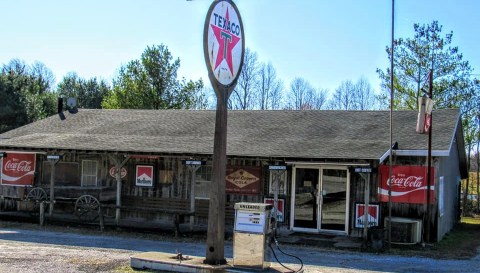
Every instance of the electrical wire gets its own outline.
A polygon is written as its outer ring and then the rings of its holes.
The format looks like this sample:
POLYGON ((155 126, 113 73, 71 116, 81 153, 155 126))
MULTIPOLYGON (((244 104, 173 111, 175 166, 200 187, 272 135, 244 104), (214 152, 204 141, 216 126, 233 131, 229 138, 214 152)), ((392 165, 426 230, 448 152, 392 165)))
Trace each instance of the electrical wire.
POLYGON ((296 271, 286 266, 281 262, 279 260, 272 246, 271 245, 271 244, 272 243, 268 244, 276 260, 280 265, 286 269, 296 273, 303 272, 303 270, 302 270, 304 265, 302 260, 297 256, 289 254, 281 250, 281 249, 276 238, 273 238, 276 246, 279 251, 283 254, 294 258, 298 260, 301 264, 301 265, 300 269, 296 271))

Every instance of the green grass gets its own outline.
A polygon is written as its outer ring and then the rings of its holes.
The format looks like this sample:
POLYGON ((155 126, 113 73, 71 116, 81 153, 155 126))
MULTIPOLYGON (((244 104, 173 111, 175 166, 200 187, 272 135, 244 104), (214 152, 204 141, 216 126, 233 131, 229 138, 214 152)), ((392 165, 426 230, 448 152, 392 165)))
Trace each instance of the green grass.
POLYGON ((428 257, 438 259, 469 259, 478 255, 477 249, 480 249, 480 218, 465 217, 448 233, 444 237, 441 241, 433 244, 419 245, 392 245, 391 253, 404 256, 417 256, 428 257))

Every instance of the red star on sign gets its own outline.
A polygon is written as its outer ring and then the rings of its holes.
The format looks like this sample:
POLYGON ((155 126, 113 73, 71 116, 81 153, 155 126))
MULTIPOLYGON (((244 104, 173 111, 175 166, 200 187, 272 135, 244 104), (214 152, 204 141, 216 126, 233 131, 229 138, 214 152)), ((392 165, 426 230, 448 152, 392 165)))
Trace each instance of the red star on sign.
MULTIPOLYGON (((232 50, 242 38, 235 36, 232 32, 229 27, 221 28, 213 24, 211 24, 214 34, 219 44, 219 48, 217 53, 217 57, 214 71, 221 64, 223 60, 226 60, 228 66, 233 77, 232 50)), ((226 21, 223 21, 224 25, 225 26, 230 24, 228 7, 225 16, 226 21)))

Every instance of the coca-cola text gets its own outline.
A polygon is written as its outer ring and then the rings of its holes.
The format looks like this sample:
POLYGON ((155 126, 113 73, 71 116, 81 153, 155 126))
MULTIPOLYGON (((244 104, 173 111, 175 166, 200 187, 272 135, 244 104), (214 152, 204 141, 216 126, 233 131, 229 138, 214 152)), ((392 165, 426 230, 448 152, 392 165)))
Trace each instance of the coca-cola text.
POLYGON ((24 160, 17 162, 13 162, 10 160, 8 160, 4 165, 5 172, 6 171, 11 171, 26 172, 30 172, 33 168, 33 166, 32 161, 28 161, 24 160))

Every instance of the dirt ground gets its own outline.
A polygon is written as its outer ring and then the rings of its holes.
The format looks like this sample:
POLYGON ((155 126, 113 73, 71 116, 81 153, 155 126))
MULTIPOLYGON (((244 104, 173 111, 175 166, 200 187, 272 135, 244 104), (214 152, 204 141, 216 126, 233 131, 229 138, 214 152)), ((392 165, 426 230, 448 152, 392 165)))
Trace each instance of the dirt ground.
MULTIPOLYGON (((108 228, 101 232, 97 226, 77 226, 51 223, 44 228, 35 223, 8 221, 0 218, 0 272, 18 273, 49 272, 121 272, 137 272, 130 267, 130 256, 143 251, 161 251, 172 253, 179 251, 198 256, 204 255, 204 243, 206 237, 204 233, 187 233, 175 238, 172 232, 157 230, 140 230, 108 228)), ((477 251, 480 244, 480 225, 464 223, 458 226, 440 243, 427 245, 423 247, 419 245, 407 247, 394 246, 391 252, 376 253, 365 250, 344 250, 298 245, 285 245, 286 252, 300 254, 305 264, 306 272, 339 272, 343 273, 360 272, 436 272, 478 272, 480 257, 477 251)), ((232 253, 231 240, 226 240, 226 253, 232 253)), ((299 267, 298 262, 291 260, 286 263, 295 268, 299 267)))

